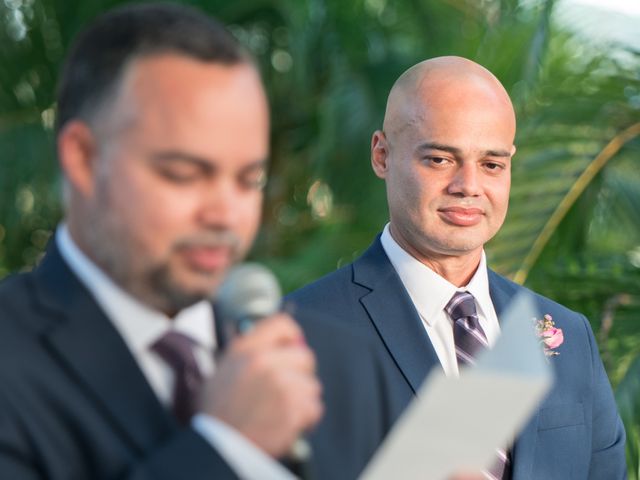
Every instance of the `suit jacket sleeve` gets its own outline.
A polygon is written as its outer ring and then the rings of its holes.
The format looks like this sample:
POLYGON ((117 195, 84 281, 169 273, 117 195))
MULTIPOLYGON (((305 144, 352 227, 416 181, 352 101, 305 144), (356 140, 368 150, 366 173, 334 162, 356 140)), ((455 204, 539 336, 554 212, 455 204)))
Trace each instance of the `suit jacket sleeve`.
POLYGON ((622 422, 617 412, 617 408, 607 376, 599 354, 597 345, 591 328, 586 318, 581 316, 590 344, 593 372, 594 377, 593 382, 594 387, 592 437, 592 452, 589 473, 589 479, 595 480, 602 479, 622 479, 627 478, 625 457, 625 434, 622 422))
MULTIPOLYGON (((237 476, 214 449, 197 433, 191 429, 184 429, 172 436, 163 444, 143 458, 132 460, 130 469, 118 477, 123 480, 174 480, 178 478, 188 478, 192 480, 238 480, 237 476)), ((11 418, 4 402, 0 402, 0 475, 3 479, 20 480, 41 480, 51 478, 49 468, 33 457, 29 441, 21 432, 21 428, 11 418)), ((91 462, 89 450, 84 461, 91 462)), ((69 458, 70 463, 78 462, 77 458, 69 458)), ((59 458, 56 463, 64 460, 59 458)))
POLYGON ((200 435, 191 429, 185 429, 175 436, 145 459, 134 466, 131 471, 124 478, 128 480, 173 480, 177 478, 188 478, 192 480, 235 480, 239 479, 236 475, 221 457, 200 435))

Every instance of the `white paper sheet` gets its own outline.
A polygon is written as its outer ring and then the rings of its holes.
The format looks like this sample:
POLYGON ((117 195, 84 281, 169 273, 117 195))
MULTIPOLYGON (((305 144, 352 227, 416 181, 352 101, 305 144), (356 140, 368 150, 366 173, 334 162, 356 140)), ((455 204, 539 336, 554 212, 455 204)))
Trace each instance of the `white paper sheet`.
POLYGON ((542 316, 535 310, 532 298, 527 294, 520 294, 514 299, 501 317, 501 334, 493 349, 485 351, 478 359, 475 367, 466 369, 459 378, 447 378, 440 369, 434 369, 421 388, 417 397, 399 420, 362 475, 360 480, 445 480, 457 472, 478 472, 491 466, 495 461, 495 448, 507 448, 527 422, 553 383, 552 371, 536 335, 533 318, 542 316))

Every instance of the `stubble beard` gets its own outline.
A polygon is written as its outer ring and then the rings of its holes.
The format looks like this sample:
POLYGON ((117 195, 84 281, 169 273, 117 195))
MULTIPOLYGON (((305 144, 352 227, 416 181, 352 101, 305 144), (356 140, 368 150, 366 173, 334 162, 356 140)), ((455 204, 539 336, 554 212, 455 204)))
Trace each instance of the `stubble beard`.
MULTIPOLYGON (((213 274, 199 273, 207 278, 204 284, 210 284, 210 288, 188 288, 179 281, 172 269, 168 258, 154 262, 145 253, 145 247, 138 241, 124 222, 104 188, 98 194, 97 208, 85 224, 85 242, 89 248, 91 258, 118 286, 141 302, 157 310, 172 316, 178 312, 202 300, 210 298, 222 279, 224 272, 213 274)), ((203 236, 224 236, 227 243, 232 244, 235 262, 240 256, 239 240, 230 232, 208 233, 203 236)))

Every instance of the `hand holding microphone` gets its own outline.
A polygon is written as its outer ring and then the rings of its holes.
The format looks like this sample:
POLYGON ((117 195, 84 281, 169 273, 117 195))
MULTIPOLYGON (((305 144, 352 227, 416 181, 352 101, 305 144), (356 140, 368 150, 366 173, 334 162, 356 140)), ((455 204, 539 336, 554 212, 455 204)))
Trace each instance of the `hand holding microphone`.
POLYGON ((217 297, 217 305, 229 331, 238 335, 220 359, 215 374, 203 390, 202 410, 230 425, 274 458, 296 455, 295 462, 304 463, 311 451, 299 436, 318 422, 322 416, 321 385, 315 375, 315 359, 313 353, 306 344, 301 329, 287 313, 277 313, 281 302, 279 286, 269 271, 257 265, 241 265, 230 272, 217 297))

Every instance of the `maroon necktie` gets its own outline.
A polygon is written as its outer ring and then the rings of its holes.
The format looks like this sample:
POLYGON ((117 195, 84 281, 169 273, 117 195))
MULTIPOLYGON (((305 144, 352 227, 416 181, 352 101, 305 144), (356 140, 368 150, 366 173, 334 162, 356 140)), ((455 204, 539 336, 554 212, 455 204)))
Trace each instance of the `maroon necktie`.
POLYGON ((150 347, 173 369, 175 377, 175 384, 173 394, 173 411, 180 424, 187 425, 196 410, 196 404, 198 395, 203 379, 202 375, 198 367, 194 353, 195 341, 184 334, 173 331, 169 331, 150 347))
MULTIPOLYGON (((453 322, 453 329, 456 352, 459 367, 475 364, 475 358, 482 350, 488 347, 488 342, 485 334, 479 322, 473 295, 468 292, 456 292, 445 308, 453 322)), ((511 464, 510 457, 505 449, 497 448, 497 460, 488 472, 484 472, 489 479, 500 480, 506 480, 511 478, 511 464)))

